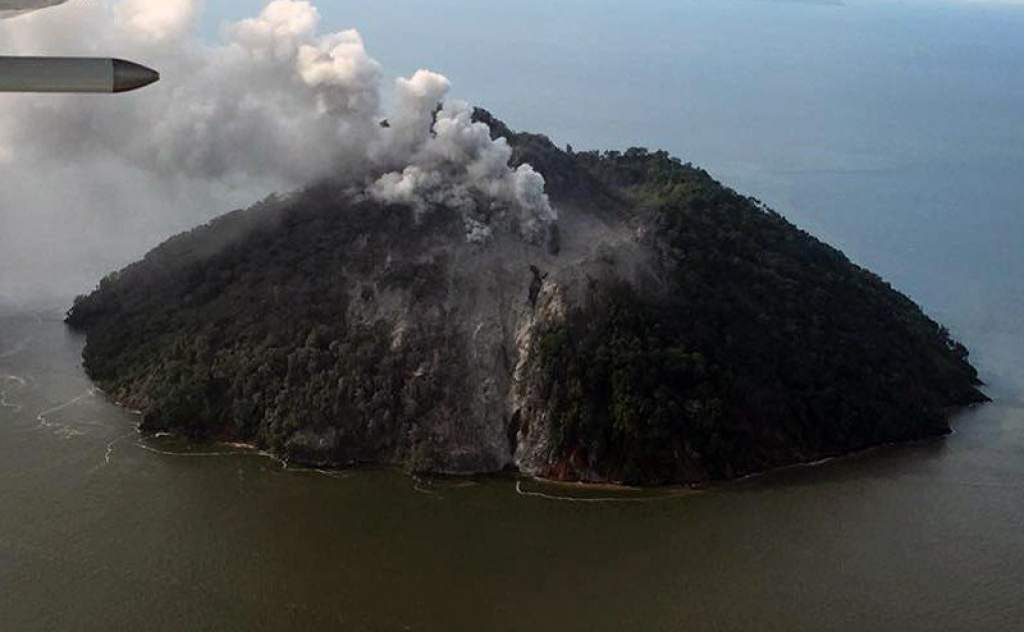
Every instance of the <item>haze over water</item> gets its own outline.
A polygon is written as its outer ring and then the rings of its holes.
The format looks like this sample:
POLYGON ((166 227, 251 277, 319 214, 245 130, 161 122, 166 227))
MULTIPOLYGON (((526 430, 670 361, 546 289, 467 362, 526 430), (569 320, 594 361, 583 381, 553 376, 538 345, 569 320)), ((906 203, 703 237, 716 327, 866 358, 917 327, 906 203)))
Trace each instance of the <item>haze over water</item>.
MULTIPOLYGON (((132 416, 104 401, 78 368, 82 341, 59 323, 64 302, 0 309, 0 630, 108 629, 597 630, 1006 630, 1024 618, 1024 299, 1024 8, 1005 3, 708 1, 471 3, 459 0, 424 3, 401 0, 382 8, 359 2, 320 7, 331 28, 358 27, 384 68, 405 76, 423 65, 446 72, 460 96, 490 109, 517 129, 548 132, 557 143, 586 148, 662 147, 703 167, 741 192, 755 195, 910 295, 968 346, 995 403, 961 415, 950 438, 787 471, 694 494, 584 494, 616 502, 576 502, 539 496, 580 496, 570 490, 511 480, 418 481, 392 471, 288 472, 271 459, 215 446, 188 447, 167 438, 139 441, 132 416)), ((259 2, 240 2, 207 11, 211 33, 220 19, 253 13, 259 2)))

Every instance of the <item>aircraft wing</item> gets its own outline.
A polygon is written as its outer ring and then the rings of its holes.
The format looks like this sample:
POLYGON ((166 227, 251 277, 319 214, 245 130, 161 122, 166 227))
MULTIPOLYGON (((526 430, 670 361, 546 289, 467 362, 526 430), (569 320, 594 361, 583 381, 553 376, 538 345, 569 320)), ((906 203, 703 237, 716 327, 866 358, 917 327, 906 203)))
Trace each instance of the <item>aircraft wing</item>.
MULTIPOLYGON (((14 57, 0 56, 0 92, 115 93, 134 90, 158 81, 160 74, 151 69, 132 62, 111 58, 59 57, 14 57)), ((0 19, 8 18, 24 13, 62 4, 68 0, 0 0, 0 19)))
POLYGON ((16 16, 20 14, 60 4, 67 2, 67 0, 0 0, 0 19, 8 18, 16 16))

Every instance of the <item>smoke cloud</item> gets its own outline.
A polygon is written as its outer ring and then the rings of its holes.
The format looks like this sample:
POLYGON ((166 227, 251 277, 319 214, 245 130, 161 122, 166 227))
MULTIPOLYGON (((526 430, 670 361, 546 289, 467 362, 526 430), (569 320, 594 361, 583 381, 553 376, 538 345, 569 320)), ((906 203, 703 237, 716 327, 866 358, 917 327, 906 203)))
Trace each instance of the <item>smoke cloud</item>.
POLYGON ((504 137, 492 141, 487 124, 472 121, 470 107, 462 102, 447 102, 437 114, 431 131, 430 120, 434 116, 429 104, 438 102, 433 97, 448 86, 444 78, 428 71, 419 71, 411 80, 399 80, 400 101, 419 101, 400 106, 399 112, 409 117, 407 121, 399 120, 390 139, 407 164, 401 171, 390 171, 375 181, 369 190, 372 196, 382 201, 409 204, 421 212, 436 204, 458 209, 463 215, 470 241, 484 241, 491 236, 490 226, 497 216, 513 220, 525 237, 535 240, 542 236, 544 228, 557 218, 545 194, 543 177, 525 163, 514 170, 508 167, 512 152, 504 137))
POLYGON ((407 203, 423 213, 440 204, 461 212, 471 241, 485 241, 497 226, 508 226, 534 241, 555 218, 540 175, 527 165, 509 168, 511 151, 504 139, 492 140, 487 125, 472 121, 469 105, 447 99, 451 84, 440 74, 423 69, 391 86, 391 106, 385 112, 383 74, 356 30, 322 33, 317 8, 303 0, 273 0, 256 16, 224 27, 221 42, 208 45, 195 34, 199 0, 124 0, 109 2, 73 1, 62 7, 0 21, 0 49, 7 54, 68 54, 124 57, 159 69, 163 81, 139 92, 115 96, 2 95, 0 103, 0 293, 18 294, 48 286, 53 294, 84 291, 105 271, 128 262, 169 234, 274 191, 291 189, 324 176, 350 183, 356 193, 386 202, 407 203))

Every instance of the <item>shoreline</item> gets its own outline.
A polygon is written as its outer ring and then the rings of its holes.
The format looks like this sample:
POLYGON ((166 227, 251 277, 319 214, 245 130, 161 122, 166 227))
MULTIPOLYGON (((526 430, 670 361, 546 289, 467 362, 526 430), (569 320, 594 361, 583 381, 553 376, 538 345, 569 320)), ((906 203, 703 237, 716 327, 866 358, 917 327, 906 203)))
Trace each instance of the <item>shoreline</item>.
MULTIPOLYGON (((262 456, 278 462, 284 470, 295 472, 313 472, 338 479, 352 470, 365 469, 397 470, 414 477, 430 477, 469 480, 509 475, 516 483, 516 492, 525 496, 551 496, 540 492, 523 492, 520 485, 524 481, 531 481, 540 485, 584 492, 612 492, 624 494, 639 494, 674 490, 678 492, 664 497, 678 497, 756 480, 775 474, 800 469, 808 469, 867 455, 883 449, 915 446, 943 439, 956 433, 953 423, 960 416, 994 401, 989 397, 985 401, 973 402, 951 411, 946 432, 904 441, 882 443, 835 454, 825 455, 814 459, 781 465, 731 478, 661 484, 648 486, 632 485, 619 481, 582 481, 562 480, 533 475, 516 469, 493 472, 470 472, 466 473, 413 471, 394 463, 356 463, 344 465, 290 461, 280 455, 253 443, 225 438, 206 441, 197 441, 172 431, 145 431, 136 423, 135 430, 139 438, 173 438, 183 441, 190 447, 221 446, 235 452, 200 453, 185 451, 177 452, 160 450, 149 445, 148 450, 174 456, 234 456, 247 455, 262 456)), ((117 407, 134 416, 141 416, 142 412, 107 398, 117 407)), ((94 391, 107 397, 106 392, 94 385, 94 391)), ((555 497, 551 499, 570 500, 574 497, 555 497)))

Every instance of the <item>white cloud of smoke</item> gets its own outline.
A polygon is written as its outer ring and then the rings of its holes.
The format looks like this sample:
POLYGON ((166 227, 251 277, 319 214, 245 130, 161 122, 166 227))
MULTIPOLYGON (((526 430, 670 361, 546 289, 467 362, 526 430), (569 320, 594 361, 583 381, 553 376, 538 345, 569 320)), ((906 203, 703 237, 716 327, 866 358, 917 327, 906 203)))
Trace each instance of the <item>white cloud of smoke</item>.
POLYGON ((113 8, 113 12, 116 22, 123 26, 126 33, 135 37, 161 41, 185 34, 197 16, 196 4, 192 2, 169 2, 155 3, 150 0, 124 0, 113 8))
POLYGON ((514 170, 508 167, 512 152, 505 139, 492 140, 487 124, 472 121, 470 107, 462 102, 447 102, 437 114, 432 132, 428 124, 434 116, 432 104, 439 102, 434 97, 448 87, 445 78, 428 71, 420 71, 409 80, 399 80, 399 113, 408 116, 407 121, 397 120, 389 143, 407 164, 401 171, 390 171, 379 177, 370 188, 370 194, 381 201, 411 204, 421 212, 436 204, 461 210, 467 226, 467 233, 472 241, 483 241, 492 234, 488 227, 496 216, 512 220, 528 238, 536 238, 556 217, 544 192, 544 178, 528 165, 521 165, 514 170), (508 210, 514 210, 517 214, 510 216, 508 210))
POLYGON ((468 105, 445 100, 451 86, 444 76, 424 70, 396 81, 391 111, 382 111, 382 71, 355 30, 321 34, 317 8, 303 0, 273 0, 255 17, 226 26, 220 44, 206 44, 194 34, 200 0, 132 0, 83 2, 0 22, 0 49, 5 54, 68 54, 124 57, 160 69, 163 81, 140 92, 115 96, 2 95, 0 104, 0 293, 12 293, 34 284, 57 284, 62 277, 78 292, 83 260, 100 269, 120 265, 153 245, 154 240, 274 190, 290 189, 321 177, 343 178, 378 200, 410 204, 422 212, 435 203, 454 207, 463 214, 469 240, 485 239, 496 225, 508 225, 533 239, 556 217, 544 192, 544 179, 528 166, 508 167, 511 151, 503 139, 492 141, 486 124, 473 123, 468 105))

